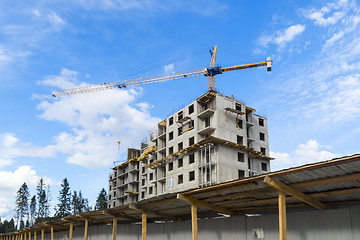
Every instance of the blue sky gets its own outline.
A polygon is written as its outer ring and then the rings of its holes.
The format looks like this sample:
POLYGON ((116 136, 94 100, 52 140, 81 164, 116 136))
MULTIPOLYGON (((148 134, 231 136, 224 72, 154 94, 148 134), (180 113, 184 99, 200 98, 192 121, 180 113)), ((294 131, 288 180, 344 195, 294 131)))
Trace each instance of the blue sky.
POLYGON ((202 76, 147 85, 121 90, 112 90, 60 98, 50 98, 51 91, 89 84, 95 84, 184 70, 206 67, 210 61, 209 48, 218 45, 217 63, 226 66, 262 61, 269 56, 274 60, 273 71, 267 74, 265 67, 230 72, 217 76, 217 90, 226 95, 233 95, 268 118, 271 155, 277 159, 272 162, 273 170, 354 154, 359 151, 360 133, 360 10, 357 1, 237 1, 197 0, 193 1, 125 0, 17 1, 4 0, 0 2, 0 85, 0 217, 9 218, 13 216, 15 193, 23 182, 27 182, 33 194, 38 179, 42 177, 51 185, 53 206, 57 203, 58 183, 67 176, 72 190, 81 190, 93 205, 101 187, 107 188, 107 178, 114 161, 125 159, 126 147, 139 147, 141 139, 161 120, 207 91, 207 78, 202 76), (119 157, 117 141, 121 141, 119 157))

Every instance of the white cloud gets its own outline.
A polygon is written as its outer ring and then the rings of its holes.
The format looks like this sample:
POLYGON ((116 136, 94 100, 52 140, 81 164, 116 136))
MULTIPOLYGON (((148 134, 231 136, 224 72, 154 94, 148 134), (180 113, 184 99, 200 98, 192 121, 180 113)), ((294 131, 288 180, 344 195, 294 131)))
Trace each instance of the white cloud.
POLYGON ((30 143, 20 141, 15 135, 14 133, 2 133, 4 134, 0 134, 0 155, 4 158, 9 160, 14 159, 18 157, 51 157, 55 155, 55 152, 53 147, 49 145, 50 146, 43 147, 35 146, 30 143))
POLYGON ((333 159, 339 155, 322 149, 326 148, 330 148, 326 146, 322 146, 315 140, 310 140, 305 144, 299 144, 297 148, 294 152, 288 153, 274 152, 270 152, 270 155, 276 159, 271 162, 271 170, 274 171, 287 168, 299 166, 311 163, 313 163, 333 159))
POLYGON ((169 64, 164 67, 164 71, 167 73, 175 71, 174 70, 174 63, 170 63, 172 64, 169 64))
POLYGON ((271 43, 279 46, 280 47, 284 47, 287 43, 292 41, 305 30, 305 26, 300 24, 296 24, 289 27, 282 31, 276 31, 274 34, 270 35, 264 35, 260 37, 258 41, 261 46, 267 47, 269 43, 271 43))
POLYGON ((307 17, 312 20, 314 20, 314 23, 318 25, 326 26, 328 25, 332 25, 336 23, 342 18, 344 17, 345 13, 343 12, 336 12, 332 15, 326 18, 323 16, 329 11, 325 8, 322 8, 320 11, 314 11, 310 13, 309 13, 307 17), (327 10, 325 11, 324 9, 325 9, 327 10))
MULTIPOLYGON (((0 171, 0 216, 4 217, 8 219, 13 218, 13 212, 16 192, 25 181, 28 186, 34 188, 38 182, 41 177, 37 175, 36 171, 32 167, 28 166, 22 166, 14 171, 0 171)), ((58 183, 52 179, 45 177, 43 177, 46 184, 52 185, 58 183)))
POLYGON ((65 20, 64 20, 54 12, 51 12, 46 15, 48 16, 46 16, 49 22, 56 30, 60 30, 66 23, 65 20))
POLYGON ((39 10, 41 9, 33 9, 31 12, 35 17, 43 22, 43 23, 50 24, 54 30, 58 31, 59 30, 66 25, 66 21, 59 16, 56 12, 47 10, 45 9, 39 10))
POLYGON ((12 160, 10 159, 8 159, 0 158, 0 169, 4 168, 2 167, 8 166, 12 164, 12 160))
POLYGON ((53 75, 47 76, 42 80, 38 81, 38 84, 50 86, 57 87, 61 89, 74 88, 79 85, 81 84, 78 80, 78 72, 63 68, 61 71, 60 75, 53 75))
POLYGON ((342 77, 336 78, 331 85, 331 89, 325 89, 325 90, 320 99, 305 106, 301 109, 305 117, 312 118, 316 116, 321 116, 321 120, 317 123, 322 125, 327 124, 334 122, 346 122, 360 117, 360 74, 355 74, 342 77))
POLYGON ((346 15, 346 13, 352 5, 349 1, 345 0, 341 0, 341 1, 332 2, 328 3, 324 6, 319 9, 315 9, 303 10, 303 13, 305 17, 309 19, 314 21, 314 24, 322 26, 325 26, 334 25, 346 15))
MULTIPOLYGON (((325 130, 327 124, 334 124, 337 129, 343 124, 360 119, 360 103, 359 99, 360 89, 360 77, 358 69, 360 69, 360 37, 359 33, 360 29, 360 8, 356 5, 351 5, 351 10, 348 10, 347 15, 330 27, 324 29, 331 38, 325 38, 326 34, 312 36, 312 43, 321 42, 324 44, 317 51, 314 44, 311 50, 314 57, 298 63, 286 63, 286 69, 285 73, 281 78, 281 84, 277 84, 277 88, 271 96, 268 101, 273 103, 275 98, 280 102, 292 110, 287 112, 292 118, 304 123, 306 121, 316 128, 325 130)), ((309 29, 309 31, 317 31, 316 26, 315 29, 309 29)), ((332 131, 328 127, 326 131, 332 131)))
POLYGON ((0 67, 2 67, 3 68, 8 66, 15 61, 23 59, 31 55, 31 52, 27 51, 12 51, 12 50, 1 45, 0 46, 0 67))
MULTIPOLYGON (((127 90, 114 89, 105 91, 74 95, 50 100, 46 99, 42 100, 37 108, 42 112, 40 117, 48 121, 62 122, 72 129, 68 131, 60 133, 54 137, 54 145, 45 146, 45 148, 69 155, 66 162, 90 168, 107 167, 117 158, 116 140, 121 140, 124 152, 127 147, 139 146, 141 139, 147 135, 148 131, 154 127, 161 120, 151 116, 149 111, 150 107, 147 103, 141 102, 136 104, 136 97, 141 94, 141 90, 131 89, 127 90)), ((81 82, 78 79, 78 73, 64 68, 58 76, 47 76, 39 83, 63 88, 66 87, 74 87, 81 82)))

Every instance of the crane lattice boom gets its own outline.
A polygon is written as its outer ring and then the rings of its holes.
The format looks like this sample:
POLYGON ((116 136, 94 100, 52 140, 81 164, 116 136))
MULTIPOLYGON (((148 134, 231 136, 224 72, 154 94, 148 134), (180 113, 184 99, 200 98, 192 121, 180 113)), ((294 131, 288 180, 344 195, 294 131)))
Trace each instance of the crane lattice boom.
POLYGON ((216 91, 216 86, 215 75, 220 74, 224 72, 243 69, 256 67, 267 66, 267 70, 271 72, 272 59, 269 57, 263 62, 254 63, 224 67, 215 66, 217 47, 215 46, 213 51, 211 51, 212 57, 211 62, 209 68, 200 69, 196 69, 159 75, 140 78, 129 80, 120 81, 100 84, 80 87, 76 88, 54 91, 52 95, 56 97, 85 93, 110 89, 117 88, 124 88, 128 87, 165 81, 196 76, 203 75, 208 77, 208 85, 209 91, 216 91))

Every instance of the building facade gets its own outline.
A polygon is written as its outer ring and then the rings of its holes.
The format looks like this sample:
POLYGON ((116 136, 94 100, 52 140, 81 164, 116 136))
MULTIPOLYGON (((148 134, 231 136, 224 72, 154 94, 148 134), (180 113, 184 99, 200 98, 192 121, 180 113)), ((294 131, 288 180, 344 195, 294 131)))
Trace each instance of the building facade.
POLYGON ((147 136, 147 140, 141 143, 141 149, 128 149, 128 157, 127 161, 113 168, 113 172, 109 177, 109 197, 108 204, 109 208, 120 206, 168 193, 180 192, 191 189, 199 188, 269 172, 270 164, 268 135, 267 118, 255 114, 255 109, 246 106, 243 102, 216 92, 208 92, 195 101, 159 123, 156 129, 147 136))

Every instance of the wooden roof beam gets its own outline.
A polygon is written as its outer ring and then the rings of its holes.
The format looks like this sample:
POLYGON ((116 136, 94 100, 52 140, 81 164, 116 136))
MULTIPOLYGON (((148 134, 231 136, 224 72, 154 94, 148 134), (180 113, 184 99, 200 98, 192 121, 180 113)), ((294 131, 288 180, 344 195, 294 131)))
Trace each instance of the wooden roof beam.
POLYGON ((80 217, 88 220, 94 222, 99 222, 107 224, 112 222, 111 221, 107 221, 99 219, 89 216, 87 216, 83 214, 76 214, 77 217, 80 217))
POLYGON ((165 214, 160 213, 160 212, 147 209, 137 205, 131 204, 129 206, 130 209, 135 210, 142 212, 146 212, 148 214, 156 215, 164 218, 176 221, 180 221, 183 219, 176 217, 165 214))
POLYGON ((57 224, 46 222, 43 223, 43 224, 50 227, 53 227, 54 230, 66 230, 68 229, 62 226, 60 226, 57 224))
POLYGON ((278 190, 294 197, 314 207, 320 210, 328 209, 329 207, 322 203, 303 193, 294 188, 287 185, 278 181, 267 176, 264 178, 264 182, 270 186, 278 190))
POLYGON ((115 213, 111 211, 107 210, 102 211, 102 214, 107 215, 118 218, 126 219, 138 222, 138 221, 142 220, 141 219, 131 216, 128 215, 124 213, 115 213))
POLYGON ((180 200, 187 202, 194 205, 210 209, 214 211, 224 213, 230 215, 234 215, 236 214, 232 211, 228 209, 221 206, 216 205, 200 200, 181 194, 177 194, 177 199, 180 200))

